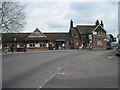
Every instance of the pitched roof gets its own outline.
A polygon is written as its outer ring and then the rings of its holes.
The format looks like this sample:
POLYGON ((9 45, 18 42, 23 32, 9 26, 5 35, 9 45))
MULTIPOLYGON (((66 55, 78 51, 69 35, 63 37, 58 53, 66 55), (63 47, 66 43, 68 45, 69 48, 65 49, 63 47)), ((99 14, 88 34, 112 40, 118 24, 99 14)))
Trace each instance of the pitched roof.
POLYGON ((78 25, 76 26, 80 34, 92 33, 92 32, 95 28, 97 26, 93 25, 78 25))
POLYGON ((2 39, 3 43, 5 41, 11 41, 13 39, 11 38, 16 38, 16 41, 25 41, 25 40, 28 36, 29 35, 31 34, 29 33, 3 33, 2 35, 2 39))
POLYGON ((28 37, 28 38, 31 37, 36 37, 34 38, 38 37, 36 38, 41 37, 47 37, 37 28, 36 27, 35 31, 32 32, 28 37))
POLYGON ((69 33, 44 33, 48 39, 52 41, 63 40, 68 41, 72 39, 69 33))
POLYGON ((104 28, 99 24, 96 28, 93 28, 95 29, 91 32, 93 32, 100 28, 104 30, 104 32, 106 32, 104 28))
POLYGON ((72 39, 72 38, 69 33, 42 33, 47 37, 29 37, 28 39, 28 36, 32 33, 5 33, 3 34, 2 35, 2 41, 5 42, 3 41, 7 41, 11 42, 12 38, 16 38, 16 41, 20 41, 18 42, 22 41, 20 42, 27 40, 50 40, 54 41, 59 40, 63 40, 67 41, 72 39))
POLYGON ((35 31, 34 31, 25 39, 28 40, 48 40, 48 38, 37 28, 36 27, 35 31))
POLYGON ((79 32, 77 28, 78 27, 71 27, 70 30, 71 28, 71 33, 74 34, 79 34, 79 32))

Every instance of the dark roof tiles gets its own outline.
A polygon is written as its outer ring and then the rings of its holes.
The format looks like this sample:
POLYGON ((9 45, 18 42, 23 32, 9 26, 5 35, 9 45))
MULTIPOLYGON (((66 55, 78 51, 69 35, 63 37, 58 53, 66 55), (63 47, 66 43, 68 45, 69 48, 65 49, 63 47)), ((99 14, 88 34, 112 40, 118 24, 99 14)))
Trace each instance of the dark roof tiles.
POLYGON ((70 34, 68 33, 44 33, 49 40, 54 41, 61 39, 65 39, 63 40, 67 41, 71 40, 70 34))
POLYGON ((76 26, 80 34, 92 33, 92 32, 95 28, 97 26, 93 25, 78 25, 76 26))
POLYGON ((16 41, 23 41, 27 38, 30 33, 6 33, 2 34, 2 39, 3 43, 5 41, 12 41, 12 38, 16 38, 16 41))
POLYGON ((71 29, 71 33, 74 34, 79 34, 79 32, 77 28, 78 27, 71 27, 73 28, 69 28, 71 29))
POLYGON ((62 39, 66 41, 71 40, 72 39, 69 33, 42 33, 47 37, 27 37, 32 33, 4 33, 6 34, 2 34, 2 41, 10 41, 13 39, 11 38, 16 38, 16 41, 20 41, 31 40, 48 40, 53 41, 57 40, 62 39))

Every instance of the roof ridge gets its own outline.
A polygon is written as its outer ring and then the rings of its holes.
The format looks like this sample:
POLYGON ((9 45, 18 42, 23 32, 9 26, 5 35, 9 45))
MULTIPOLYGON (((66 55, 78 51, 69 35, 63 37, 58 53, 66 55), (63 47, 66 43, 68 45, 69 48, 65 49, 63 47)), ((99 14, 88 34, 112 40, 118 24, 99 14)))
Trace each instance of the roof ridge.
POLYGON ((78 26, 86 26, 84 27, 89 26, 93 26, 93 27, 97 25, 75 25, 78 26))

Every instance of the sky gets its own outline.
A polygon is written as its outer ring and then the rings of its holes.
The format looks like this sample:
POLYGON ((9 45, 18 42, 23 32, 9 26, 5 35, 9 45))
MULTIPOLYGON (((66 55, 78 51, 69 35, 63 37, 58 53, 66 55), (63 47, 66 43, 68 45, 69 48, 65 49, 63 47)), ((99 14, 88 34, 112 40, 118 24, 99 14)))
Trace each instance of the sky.
POLYGON ((69 24, 71 19, 73 20, 74 24, 74 26, 79 25, 94 25, 97 19, 98 20, 101 22, 101 20, 103 21, 105 30, 109 33, 114 35, 117 36, 118 32, 118 3, 117 1, 113 2, 78 2, 80 1, 74 2, 75 1, 68 2, 70 1, 62 2, 55 1, 51 2, 47 2, 37 1, 34 2, 30 1, 28 2, 23 2, 21 3, 26 4, 25 12, 26 16, 26 19, 27 23, 24 29, 24 32, 31 32, 35 30, 37 27, 40 31, 45 32, 68 32, 69 30, 70 24, 69 24))
POLYGON ((120 35, 120 2, 119 0, 118 7, 118 26, 119 32, 118 32, 120 35))

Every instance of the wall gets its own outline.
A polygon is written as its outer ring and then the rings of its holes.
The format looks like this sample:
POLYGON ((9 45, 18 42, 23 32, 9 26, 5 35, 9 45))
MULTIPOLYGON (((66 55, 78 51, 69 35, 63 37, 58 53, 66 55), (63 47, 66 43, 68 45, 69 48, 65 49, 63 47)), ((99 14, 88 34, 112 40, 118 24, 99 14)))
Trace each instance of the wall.
POLYGON ((96 35, 93 35, 93 39, 92 43, 93 43, 92 47, 94 48, 98 48, 101 49, 99 48, 103 49, 101 48, 105 49, 106 47, 106 33, 102 33, 102 36, 100 37, 96 35), (99 41, 103 42, 102 43, 102 46, 98 46, 97 43, 99 41))
POLYGON ((74 48, 77 49, 78 49, 80 44, 80 40, 74 40, 74 48))

